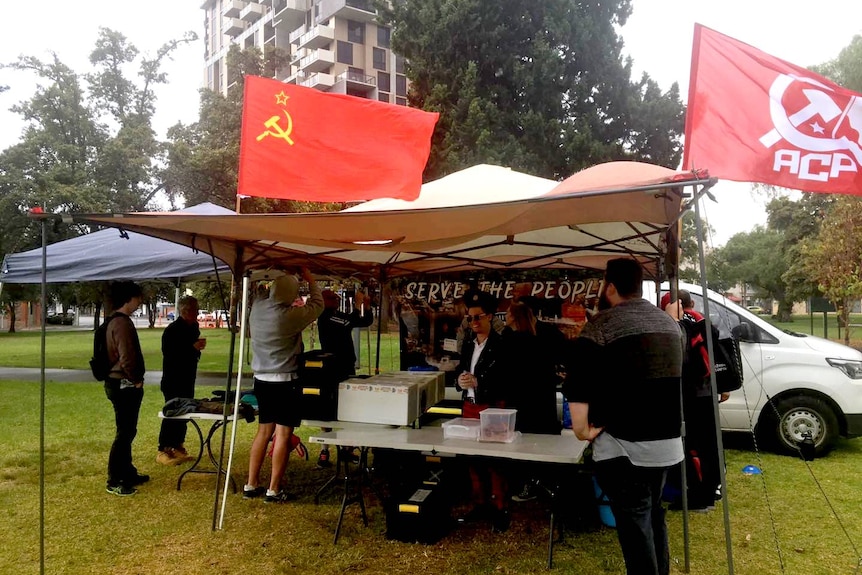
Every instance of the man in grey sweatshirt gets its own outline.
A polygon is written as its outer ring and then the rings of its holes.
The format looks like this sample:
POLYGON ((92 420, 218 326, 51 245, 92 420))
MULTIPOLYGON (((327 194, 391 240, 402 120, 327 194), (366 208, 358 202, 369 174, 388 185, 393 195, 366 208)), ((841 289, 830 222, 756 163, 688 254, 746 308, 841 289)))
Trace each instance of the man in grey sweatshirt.
POLYGON ((298 281, 293 275, 287 274, 276 279, 272 284, 268 297, 257 299, 253 304, 249 318, 253 353, 254 392, 258 402, 259 426, 250 450, 249 471, 248 480, 243 490, 243 498, 254 498, 265 494, 265 502, 286 502, 296 497, 280 488, 280 483, 286 469, 294 428, 301 424, 300 405, 302 391, 299 380, 299 361, 303 349, 302 331, 320 315, 324 308, 321 292, 309 270, 303 267, 302 277, 309 285, 309 296, 304 305, 293 305, 298 295, 298 281), (268 490, 260 486, 260 471, 271 437, 274 442, 272 457, 272 472, 268 490))

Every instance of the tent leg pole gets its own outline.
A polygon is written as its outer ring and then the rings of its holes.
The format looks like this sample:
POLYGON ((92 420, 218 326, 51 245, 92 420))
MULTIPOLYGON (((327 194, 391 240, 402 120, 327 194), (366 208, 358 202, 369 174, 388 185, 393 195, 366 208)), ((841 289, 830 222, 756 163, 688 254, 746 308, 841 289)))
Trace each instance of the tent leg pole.
POLYGON ((376 347, 375 375, 380 373, 380 364, 381 342, 383 322, 383 315, 382 310, 387 308, 384 307, 385 295, 386 290, 384 289, 385 273, 383 269, 381 269, 379 282, 380 288, 380 300, 378 304, 378 312, 377 316, 378 322, 377 340, 376 347))
MULTIPOLYGON (((229 400, 231 388, 231 379, 234 367, 236 339, 236 315, 235 310, 231 310, 231 317, 230 334, 229 357, 225 388, 225 404, 229 400)), ((219 501, 222 474, 217 472, 213 508, 212 531, 222 528, 218 517, 219 501)), ((223 467, 226 436, 229 412, 226 408, 224 411, 218 464, 219 470, 223 467)), ((242 248, 238 246, 234 270, 242 270, 242 248)), ((230 475, 230 466, 229 464, 225 474, 225 501, 229 482, 227 479, 230 475)), ((234 414, 238 414, 239 388, 237 388, 235 405, 234 414)), ((238 381, 241 381, 242 372, 241 365, 237 372, 238 381)), ((235 434, 236 421, 232 427, 232 438, 235 434)), ((223 520, 224 508, 223 503, 221 520, 223 520)))
MULTIPOLYGON (((220 513, 217 526, 219 530, 223 529, 224 519, 229 486, 227 480, 231 473, 236 440, 237 420, 241 395, 241 391, 243 371, 242 362, 237 368, 236 391, 233 413, 235 414, 234 423, 231 429, 231 436, 227 466, 220 513)), ((243 328, 240 334, 240 341, 239 345, 240 349, 239 357, 242 358, 242 351, 246 344, 245 335, 246 332, 244 328, 247 322, 248 310, 249 277, 247 275, 243 277, 242 289, 241 312, 240 316, 236 315, 236 310, 232 310, 232 317, 241 317, 242 321, 238 322, 243 328)), ((235 338, 236 330, 232 325, 232 338, 235 338)), ((220 468, 223 460, 223 445, 220 460, 220 468)), ((231 359, 235 355, 231 350, 231 359)))
POLYGON ((717 388, 713 349, 716 342, 712 342, 712 327, 709 309, 709 301, 707 289, 706 267, 703 240, 703 226, 700 214, 699 201, 695 201, 694 204, 700 272, 706 329, 707 344, 710 366, 710 374, 711 394, 713 398, 713 406, 714 426, 716 435, 719 464, 719 475, 721 483, 722 501, 727 561, 729 575, 733 575, 734 571, 728 497, 723 442, 720 425, 717 388))
POLYGON ((42 268, 40 301, 41 339, 40 362, 40 448, 39 487, 40 501, 39 506, 40 512, 39 533, 40 555, 40 574, 44 575, 45 571, 45 418, 46 384, 45 372, 46 366, 46 316, 47 294, 47 220, 43 219, 41 223, 42 247, 42 268))

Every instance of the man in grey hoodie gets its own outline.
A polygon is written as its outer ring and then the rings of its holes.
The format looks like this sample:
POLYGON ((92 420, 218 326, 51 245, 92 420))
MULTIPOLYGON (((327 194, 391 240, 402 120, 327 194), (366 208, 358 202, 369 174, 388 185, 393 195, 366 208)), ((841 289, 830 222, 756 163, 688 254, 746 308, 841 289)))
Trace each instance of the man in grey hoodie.
POLYGON ((268 297, 257 299, 253 304, 249 318, 253 353, 254 392, 258 402, 259 426, 250 450, 248 481, 243 490, 243 498, 254 498, 265 494, 265 502, 286 502, 296 497, 280 488, 280 483, 286 469, 293 431, 301 423, 300 404, 302 391, 299 380, 299 361, 303 349, 302 331, 320 315, 324 307, 321 291, 307 268, 303 268, 302 277, 309 285, 309 296, 304 305, 293 305, 298 295, 298 281, 293 275, 287 274, 276 279, 272 284, 268 297), (270 438, 274 441, 272 457, 272 472, 268 490, 259 485, 261 468, 270 438))

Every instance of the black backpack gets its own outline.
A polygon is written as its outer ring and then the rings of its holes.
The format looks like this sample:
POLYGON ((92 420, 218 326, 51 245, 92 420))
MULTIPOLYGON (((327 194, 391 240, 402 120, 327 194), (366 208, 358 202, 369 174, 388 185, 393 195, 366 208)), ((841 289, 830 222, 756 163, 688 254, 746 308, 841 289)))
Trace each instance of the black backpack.
MULTIPOLYGON (((722 393, 734 391, 740 389, 743 383, 743 372, 739 342, 734 338, 721 338, 718 329, 712 324, 712 340, 715 347, 713 354, 716 373, 717 392, 722 393)), ((689 381, 707 378, 709 374, 706 340, 706 324, 704 320, 696 321, 688 317, 681 322, 687 334, 686 355, 683 367, 683 379, 689 381)))
POLYGON ((107 328, 110 322, 121 314, 113 314, 95 330, 94 336, 93 355, 89 363, 94 377, 98 381, 105 381, 109 375, 112 365, 109 358, 107 346, 107 328))

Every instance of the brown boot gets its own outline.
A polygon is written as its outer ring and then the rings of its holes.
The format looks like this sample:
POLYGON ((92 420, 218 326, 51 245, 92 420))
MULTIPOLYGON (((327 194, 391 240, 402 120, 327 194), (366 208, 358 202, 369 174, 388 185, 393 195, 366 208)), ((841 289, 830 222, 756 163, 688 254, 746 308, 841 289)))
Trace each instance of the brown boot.
POLYGON ((160 451, 159 451, 156 459, 157 463, 164 465, 171 466, 177 465, 184 461, 181 456, 175 452, 174 448, 167 447, 160 451))
POLYGON ((173 449, 176 456, 180 457, 183 462, 188 461, 192 461, 196 459, 196 457, 189 454, 183 445, 173 449))

